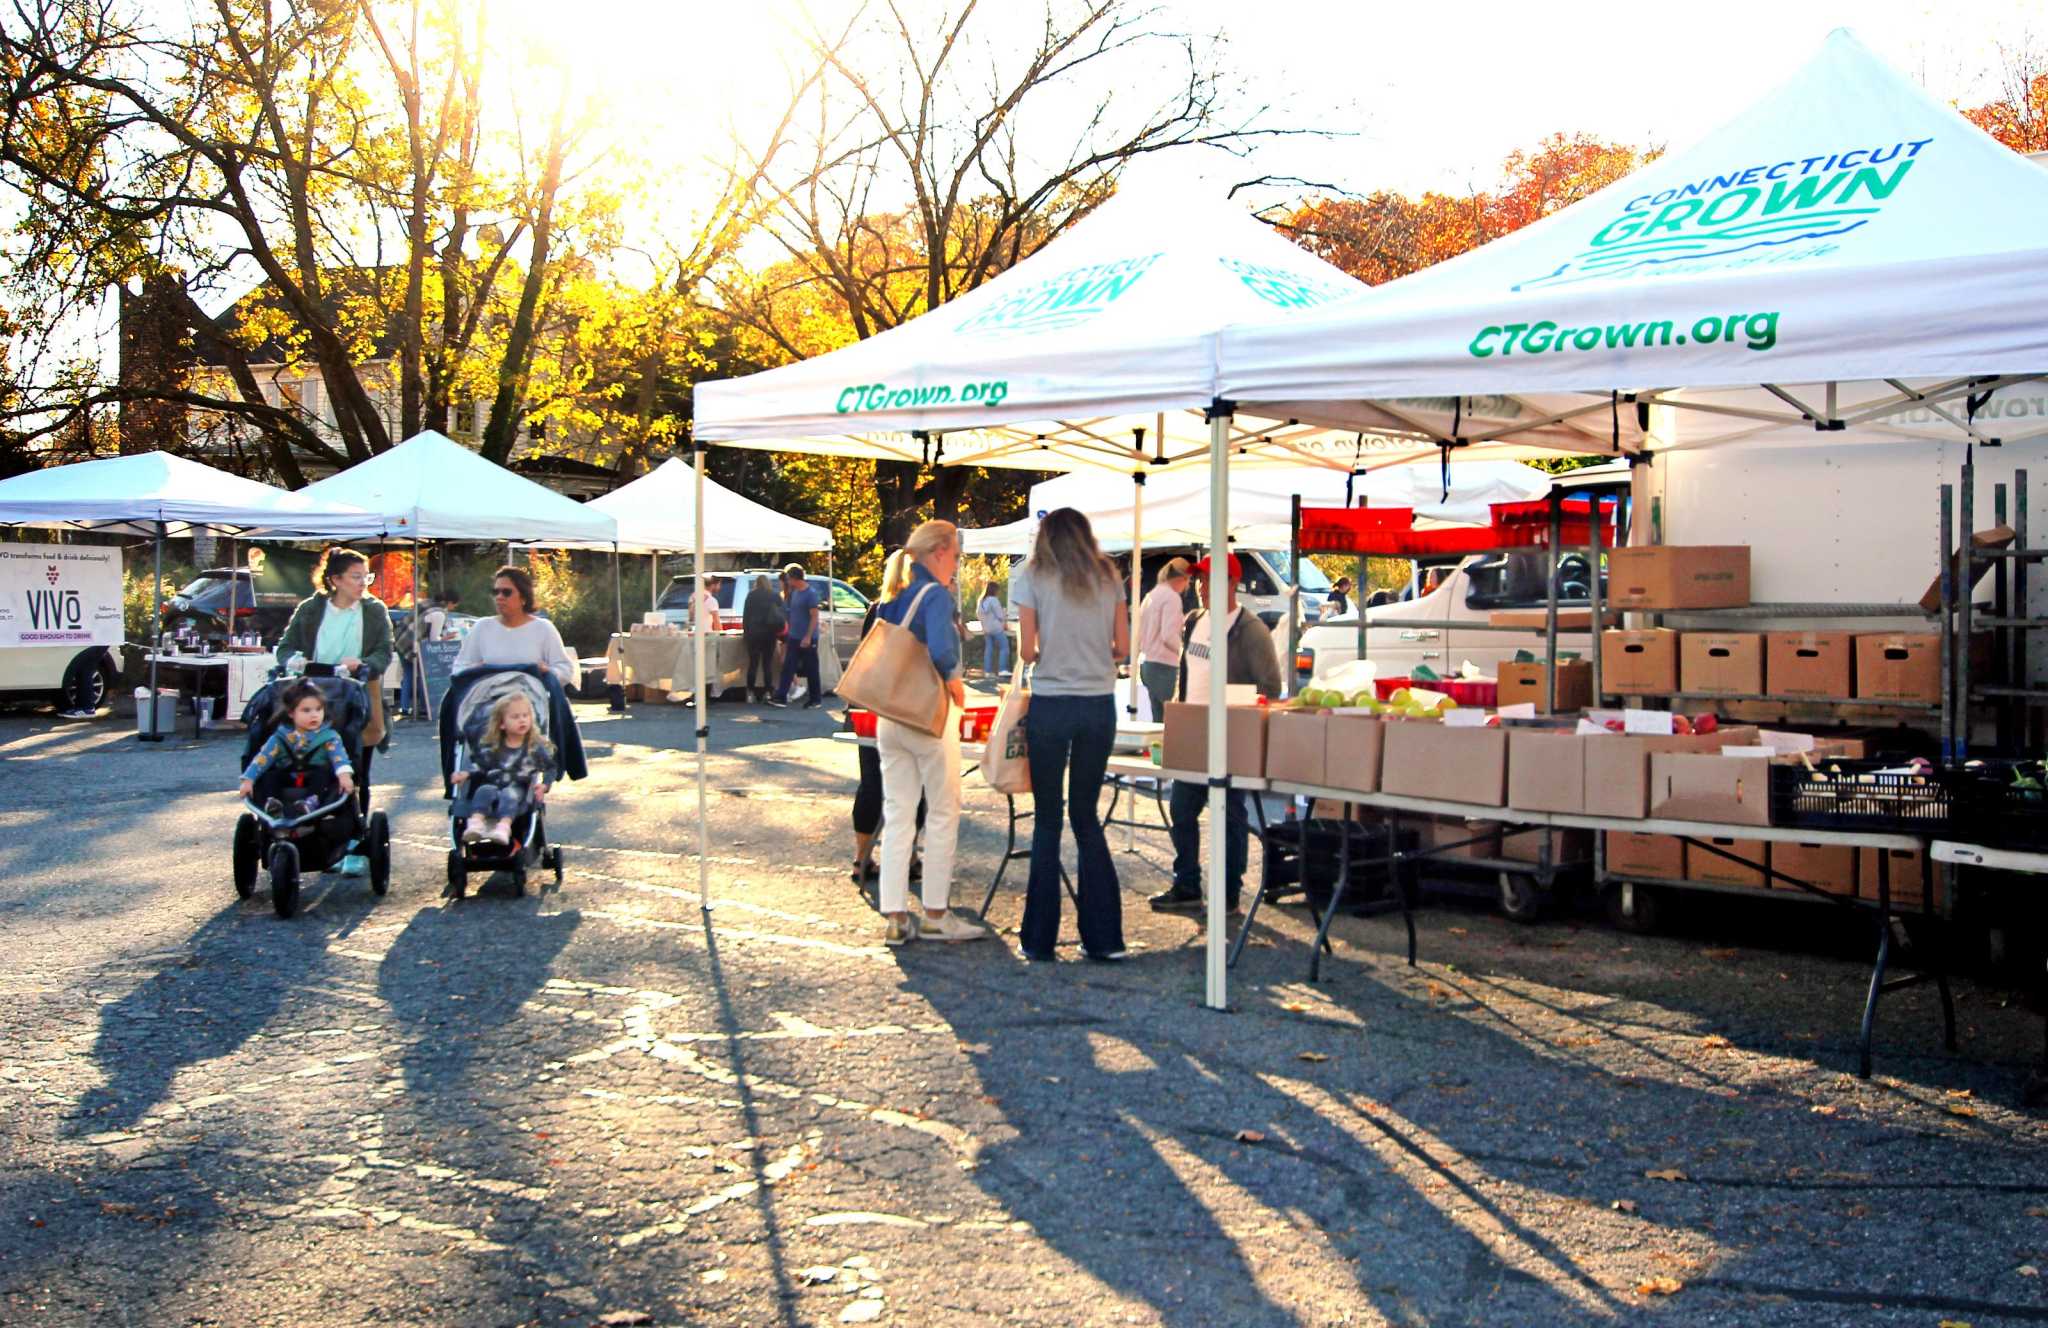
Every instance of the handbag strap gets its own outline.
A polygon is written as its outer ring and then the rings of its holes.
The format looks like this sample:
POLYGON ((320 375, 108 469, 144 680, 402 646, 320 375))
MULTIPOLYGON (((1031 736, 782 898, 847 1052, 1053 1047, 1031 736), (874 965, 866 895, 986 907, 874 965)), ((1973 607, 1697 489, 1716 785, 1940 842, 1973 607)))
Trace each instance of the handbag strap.
POLYGON ((898 625, 908 630, 929 648, 929 642, 922 636, 917 634, 914 624, 916 613, 924 595, 936 585, 936 581, 926 581, 912 598, 902 620, 898 625))

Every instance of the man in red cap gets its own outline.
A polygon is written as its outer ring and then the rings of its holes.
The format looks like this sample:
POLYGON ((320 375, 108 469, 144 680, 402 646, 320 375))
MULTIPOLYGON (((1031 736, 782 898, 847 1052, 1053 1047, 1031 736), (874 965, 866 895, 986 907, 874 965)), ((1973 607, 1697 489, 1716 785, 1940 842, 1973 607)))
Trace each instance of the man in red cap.
MULTIPOLYGON (((1236 597, 1243 570, 1236 554, 1228 554, 1227 569, 1229 585, 1226 630, 1225 684, 1253 684, 1261 696, 1277 699, 1282 687, 1280 663, 1272 633, 1256 615, 1242 611, 1236 597)), ((1209 799, 1206 784, 1175 781, 1169 798, 1170 836, 1175 850, 1172 887, 1150 899, 1151 908, 1162 911, 1196 911, 1202 907, 1200 860, 1200 819, 1209 799)), ((1204 606, 1187 615, 1182 628, 1182 648, 1177 691, 1178 700, 1206 704, 1210 695, 1211 639, 1207 608, 1210 591, 1210 558, 1204 557, 1190 571, 1204 606)), ((1249 824, 1245 792, 1233 789, 1226 793, 1226 907, 1231 913, 1240 910, 1242 885, 1248 861, 1249 824)))

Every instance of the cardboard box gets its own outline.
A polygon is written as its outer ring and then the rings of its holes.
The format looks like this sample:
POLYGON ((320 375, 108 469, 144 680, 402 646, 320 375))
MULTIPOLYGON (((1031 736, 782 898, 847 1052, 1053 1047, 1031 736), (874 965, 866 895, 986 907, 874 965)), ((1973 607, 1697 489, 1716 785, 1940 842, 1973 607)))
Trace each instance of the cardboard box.
POLYGON ((1270 779, 1317 786, 1326 784, 1326 735, 1333 718, 1316 712, 1275 710, 1267 721, 1265 776, 1270 779))
POLYGON ((1578 829, 1554 829, 1532 828, 1522 830, 1504 829, 1501 836, 1501 856, 1509 860, 1540 864, 1545 842, 1549 844, 1549 862, 1553 867, 1590 863, 1592 856, 1592 831, 1578 829))
POLYGON ((1649 814, 1652 819, 1690 820, 1736 825, 1769 826, 1769 758, 1697 754, 1682 752, 1656 752, 1651 755, 1651 788, 1649 814))
POLYGON ((1454 728, 1425 720, 1386 723, 1380 789, 1388 794, 1495 807, 1504 805, 1506 792, 1507 731, 1495 728, 1454 728))
POLYGON ((1679 633, 1667 629, 1604 631, 1601 638, 1602 685, 1606 693, 1628 695, 1667 695, 1678 690, 1679 677, 1678 654, 1679 633))
POLYGON ((1698 842, 1734 855, 1743 861, 1733 861, 1719 853, 1709 852, 1693 843, 1685 844, 1686 880, 1763 888, 1767 882, 1763 870, 1769 860, 1769 846, 1763 841, 1721 837, 1703 837, 1698 842))
POLYGON ((1588 736, 1583 743, 1585 814, 1643 820, 1649 815, 1651 783, 1650 759, 1658 752, 1716 753, 1725 745, 1748 745, 1756 740, 1756 730, 1749 728, 1729 728, 1705 736, 1634 736, 1624 735, 1588 736))
POLYGON ((1689 631, 1682 634, 1680 644, 1680 691, 1690 693, 1760 697, 1765 691, 1764 637, 1758 633, 1689 631))
POLYGON ((1676 880, 1684 880, 1684 841, 1675 836, 1644 834, 1629 832, 1606 832, 1606 871, 1613 876, 1676 880))
POLYGON ((1746 546, 1650 546, 1615 549, 1608 556, 1608 605, 1619 610, 1663 610, 1744 607, 1750 602, 1750 549, 1746 546))
MULTIPOLYGON (((1165 769, 1198 772, 1208 769, 1208 706, 1169 701, 1165 709, 1162 762, 1165 769)), ((1258 778, 1264 775, 1269 708, 1260 706, 1226 706, 1226 771, 1233 776, 1258 778)))
POLYGON ((1508 729, 1508 784, 1507 805, 1518 810, 1578 814, 1585 811, 1585 744, 1606 739, 1582 737, 1574 733, 1524 729, 1508 729))
MULTIPOLYGON (((1497 707, 1525 703, 1534 704, 1540 714, 1548 711, 1546 691, 1547 667, 1540 661, 1523 663, 1503 662, 1497 668, 1497 707)), ((1557 712, 1570 714, 1593 705, 1590 661, 1584 660, 1559 661, 1558 670, 1557 712)))
POLYGON ((1445 817, 1428 817, 1417 822, 1403 821, 1403 825, 1414 824, 1418 832, 1421 847, 1447 859, 1493 859, 1500 855, 1500 826, 1498 822, 1445 817))
MULTIPOLYGON (((1771 844, 1770 865, 1774 871, 1817 887, 1831 894, 1853 896, 1857 890, 1857 850, 1850 846, 1797 844, 1780 842, 1771 844)), ((1803 893, 1799 888, 1779 881, 1771 881, 1771 887, 1803 893)))
POLYGON ((1940 700, 1940 643, 1937 635, 1924 633, 1861 634, 1855 638, 1855 695, 1859 698, 1932 704, 1940 700))
MULTIPOLYGON (((1988 530, 1973 533, 1970 540, 1974 548, 1995 550, 2010 546, 2018 536, 2013 528, 2001 525, 1988 530)), ((1923 611, 1932 614, 1940 612, 1941 579, 1938 573, 1918 602, 1923 611)), ((1972 592, 1985 573, 1992 569, 1989 563, 1977 567, 1972 578, 1972 592)), ((1950 566, 1955 561, 1951 555, 1950 566)))
POLYGON ((1771 632, 1766 637, 1766 675, 1769 695, 1776 697, 1842 700, 1853 697, 1854 636, 1845 632, 1771 632))
POLYGON ((1337 715, 1330 717, 1326 733, 1324 786, 1359 793, 1377 793, 1381 786, 1384 740, 1388 724, 1378 719, 1361 716, 1337 715))
POLYGON ((1938 868, 1923 881, 1923 856, 1919 851, 1893 849, 1881 850, 1858 848, 1857 895, 1862 899, 1875 901, 1879 898, 1878 879, 1878 860, 1880 853, 1888 859, 1892 902, 1894 910, 1915 912, 1922 911, 1924 890, 1930 882, 1934 893, 1934 909, 1939 910, 1941 878, 1938 868))

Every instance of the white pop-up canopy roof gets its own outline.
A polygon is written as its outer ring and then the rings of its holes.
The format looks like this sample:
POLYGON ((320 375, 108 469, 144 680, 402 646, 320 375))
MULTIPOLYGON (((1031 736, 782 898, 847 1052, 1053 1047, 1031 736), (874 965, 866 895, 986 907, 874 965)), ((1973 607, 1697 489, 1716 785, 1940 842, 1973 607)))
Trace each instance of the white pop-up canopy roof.
MULTIPOLYGON (((1469 524, 1487 521, 1489 504, 1536 499, 1548 492, 1553 477, 1517 462, 1477 460, 1459 462, 1449 469, 1449 494, 1444 493, 1444 475, 1435 465, 1394 465, 1359 476, 1317 467, 1252 469, 1231 476, 1228 537, 1241 547, 1283 549, 1291 544, 1292 500, 1298 495, 1306 506, 1345 506, 1361 499, 1373 506, 1412 508, 1421 521, 1469 524)), ((1057 508, 1072 507, 1087 515, 1103 548, 1117 553, 1134 548, 1208 544, 1211 538, 1210 483, 1207 470, 1172 470, 1147 481, 1142 511, 1133 504, 1133 487, 1126 477, 1093 471, 1071 473, 1038 483, 1030 490, 1027 518, 999 526, 963 532, 966 552, 988 555, 1029 555, 1040 515, 1057 508)))
MULTIPOLYGON (((687 463, 670 457, 649 473, 584 506, 617 521, 616 547, 621 553, 651 554, 700 549, 707 553, 784 552, 821 551, 833 548, 833 534, 826 528, 787 516, 705 478, 703 482, 703 539, 700 546, 696 531, 696 475, 687 463)), ((551 541, 557 547, 613 549, 611 539, 574 542, 551 541)))
POLYGON ((237 532, 260 528, 288 535, 342 538, 376 533, 381 520, 360 507, 314 496, 310 490, 295 493, 244 478, 172 454, 153 452, 87 461, 30 472, 0 482, 0 525, 19 525, 180 537, 199 526, 237 532))
POLYGON ((494 541, 528 541, 545 544, 590 541, 609 547, 619 527, 613 518, 494 464, 437 432, 429 431, 302 490, 302 497, 321 503, 349 505, 372 513, 378 520, 372 531, 392 538, 494 541))
MULTIPOLYGON (((1784 85, 1691 149, 1670 154, 1576 205, 1461 257, 1299 318, 1231 328, 1222 338, 1220 395, 1254 409, 1333 424, 1378 422, 1409 405, 1506 396, 1525 410, 1521 420, 1486 419, 1455 431, 1464 440, 1510 439, 1558 415, 1631 424, 1629 402, 1675 406, 1674 434, 1656 447, 1693 446, 1790 428, 1810 435, 1818 422, 1839 437, 2012 438, 2048 432, 2048 420, 1998 403, 2048 366, 2048 173, 2002 146, 1873 55, 1847 31, 1837 31, 1784 85)), ((1439 416, 1425 426, 1447 437, 1439 416)))

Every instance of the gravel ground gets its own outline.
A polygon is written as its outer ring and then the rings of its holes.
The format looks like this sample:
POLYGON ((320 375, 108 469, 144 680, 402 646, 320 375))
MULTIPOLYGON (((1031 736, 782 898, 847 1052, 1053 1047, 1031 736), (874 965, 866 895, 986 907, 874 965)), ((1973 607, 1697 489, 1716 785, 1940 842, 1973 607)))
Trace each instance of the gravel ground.
MULTIPOLYGON (((1026 967, 1005 944, 880 946, 878 923, 848 882, 846 814, 856 756, 821 715, 720 706, 712 767, 711 927, 697 905, 684 711, 651 706, 623 720, 584 708, 594 778, 562 791, 549 824, 570 858, 566 889, 529 897, 441 901, 446 828, 431 742, 412 727, 377 765, 379 803, 394 815, 396 882, 382 901, 350 879, 310 883, 304 915, 285 923, 229 886, 233 739, 140 748, 118 726, 0 716, 0 1323, 15 1324, 1316 1324, 1986 1325, 2048 1322, 2048 1130, 2013 1104, 2041 1025, 2000 991, 1960 981, 1961 1053, 1944 1053, 1931 987, 1886 1000, 1873 1082, 1849 1076, 1867 969, 1831 911, 1717 900, 1670 937, 1631 937, 1582 920, 1518 927, 1473 904, 1435 902, 1420 915, 1422 964, 1406 967, 1399 918, 1341 919, 1322 983, 1304 982, 1309 931, 1299 909, 1263 912, 1224 1015, 1202 1010, 1196 925, 1142 906, 1164 882, 1164 837, 1115 833, 1132 960, 1026 967)), ((975 905, 1002 846, 995 795, 971 782, 961 872, 975 905)), ((990 920, 1013 930, 1022 898, 1006 884, 990 920)))

